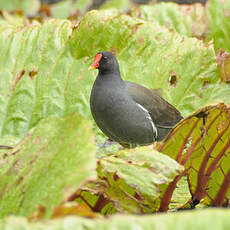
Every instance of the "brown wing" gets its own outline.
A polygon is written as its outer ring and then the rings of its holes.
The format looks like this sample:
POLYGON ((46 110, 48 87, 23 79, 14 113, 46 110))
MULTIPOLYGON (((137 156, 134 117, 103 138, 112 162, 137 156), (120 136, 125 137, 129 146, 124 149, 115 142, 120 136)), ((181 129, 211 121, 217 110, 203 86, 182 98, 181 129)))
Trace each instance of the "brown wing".
POLYGON ((133 82, 126 81, 126 84, 129 96, 131 96, 133 100, 137 103, 141 105, 148 110, 153 121, 156 126, 164 128, 164 127, 168 128, 172 127, 178 122, 182 119, 182 117, 179 111, 160 96, 157 91, 153 90, 150 90, 140 85, 133 82))

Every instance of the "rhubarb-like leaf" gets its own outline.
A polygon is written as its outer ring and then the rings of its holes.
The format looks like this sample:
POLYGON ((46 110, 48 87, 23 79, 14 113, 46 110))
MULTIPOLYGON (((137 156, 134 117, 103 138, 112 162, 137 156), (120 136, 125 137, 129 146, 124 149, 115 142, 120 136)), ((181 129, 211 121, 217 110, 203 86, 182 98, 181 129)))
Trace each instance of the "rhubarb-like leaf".
POLYGON ((166 3, 162 2, 157 4, 151 5, 143 5, 136 9, 131 11, 131 14, 139 18, 143 19, 147 21, 152 21, 157 22, 160 24, 170 29, 168 30, 174 30, 181 34, 188 36, 202 37, 206 32, 207 28, 207 24, 205 19, 205 8, 202 4, 184 5, 180 5, 173 3, 166 3))
POLYGON ((110 214, 114 212, 139 213, 150 213, 158 210, 161 197, 170 182, 179 174, 183 171, 183 168, 172 159, 148 147, 144 147, 135 149, 117 152, 116 154, 99 159, 97 168, 99 180, 93 183, 91 182, 85 187, 81 188, 77 197, 80 198, 88 204, 94 211, 101 212, 105 214, 110 214), (113 210, 111 207, 111 202, 113 205, 113 210))
POLYGON ((93 135, 90 122, 75 113, 64 118, 55 118, 51 117, 40 122, 33 130, 29 132, 24 140, 9 154, 1 155, 0 166, 1 164, 0 181, 0 208, 0 216, 5 216, 10 214, 30 216, 39 206, 44 207, 46 216, 51 216, 54 208, 73 193, 76 189, 84 181, 95 175, 96 162, 95 157, 95 145, 93 139, 93 135))
POLYGON ((214 38, 214 46, 216 51, 220 48, 229 52, 230 52, 230 5, 230 1, 212 0, 208 1, 207 10, 207 14, 209 22, 210 34, 210 39, 214 38))
POLYGON ((39 222, 30 222, 24 218, 16 217, 7 217, 0 221, 0 225, 2 230, 14 229, 27 230, 45 230, 49 229, 56 230, 79 230, 85 230, 83 229, 92 230, 96 230, 100 229, 107 230, 113 229, 114 230, 130 230, 134 229, 143 230, 175 229, 186 230, 191 229, 214 230, 224 230, 230 228, 229 218, 230 212, 229 210, 224 210, 212 209, 208 210, 191 211, 174 213, 170 213, 155 215, 145 215, 140 216, 134 215, 115 215, 109 218, 100 218, 93 220, 87 218, 75 217, 71 216, 64 218, 60 218, 52 220, 39 222))
MULTIPOLYGON (((206 198, 208 205, 221 206, 226 204, 229 198, 230 192, 230 182, 229 178, 230 172, 230 157, 229 153, 230 145, 230 107, 222 103, 216 105, 204 107, 192 115, 180 122, 170 133, 163 143, 158 146, 158 150, 170 156, 185 167, 185 173, 188 175, 190 191, 192 195, 192 200, 188 202, 192 208, 194 206, 202 200, 201 199, 206 198)), ((165 194, 161 202, 161 210, 167 210, 172 194, 181 175, 180 175, 169 185, 165 194)))
POLYGON ((39 0, 13 0, 3 1, 4 0, 0 1, 0 9, 3 10, 13 11, 16 10, 20 10, 24 13, 29 15, 33 15, 39 8, 40 4, 39 0))

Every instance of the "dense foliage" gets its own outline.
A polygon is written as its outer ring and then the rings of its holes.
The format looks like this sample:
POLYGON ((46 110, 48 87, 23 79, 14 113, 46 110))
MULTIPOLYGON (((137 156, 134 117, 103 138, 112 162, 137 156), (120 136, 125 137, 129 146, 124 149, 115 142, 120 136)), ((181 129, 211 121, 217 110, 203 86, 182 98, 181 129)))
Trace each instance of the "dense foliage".
POLYGON ((151 2, 147 5, 139 5, 131 1, 106 1, 96 5, 96 1, 84 0, 75 1, 67 0, 49 4, 36 0, 12 0, 0 2, 1 15, 0 22, 0 145, 11 145, 13 149, 0 149, 0 156, 0 225, 4 230, 18 226, 22 229, 45 229, 48 224, 51 229, 65 229, 67 225, 74 229, 112 228, 117 229, 146 229, 150 228, 175 229, 186 229, 190 226, 205 229, 229 227, 227 216, 229 211, 220 209, 183 212, 173 214, 169 212, 163 215, 134 216, 141 214, 180 209, 202 208, 207 206, 228 207, 230 192, 230 160, 229 156, 230 142, 230 112, 229 101, 230 61, 229 18, 230 6, 229 1, 211 0, 205 5, 193 4, 188 6, 171 3, 157 3, 151 2), (161 143, 155 143, 147 147, 139 147, 132 149, 125 149, 118 145, 110 146, 103 145, 106 138, 96 126, 91 116, 89 108, 89 98, 92 85, 97 73, 87 70, 97 52, 108 49, 115 54, 120 64, 121 75, 124 79, 137 82, 149 88, 160 89, 162 96, 177 108, 184 117, 161 143), (58 217, 58 220, 42 220, 58 217), (9 217, 11 214, 23 217, 9 217), (103 216, 111 216, 107 221, 103 216), (75 217, 63 217, 68 215, 75 215, 75 217), (30 224, 28 220, 37 220, 30 224), (88 216, 94 220, 83 218, 88 216))

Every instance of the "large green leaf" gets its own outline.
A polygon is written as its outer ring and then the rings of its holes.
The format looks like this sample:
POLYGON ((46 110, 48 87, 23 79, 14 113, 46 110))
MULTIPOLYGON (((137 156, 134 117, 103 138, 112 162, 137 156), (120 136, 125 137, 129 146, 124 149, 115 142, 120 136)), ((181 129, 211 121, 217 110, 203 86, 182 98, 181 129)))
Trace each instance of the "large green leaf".
MULTIPOLYGON (((81 187, 69 201, 77 201, 86 204, 95 212, 99 212, 105 215, 110 215, 114 213, 136 213, 140 214, 156 212, 160 206, 161 200, 167 190, 169 184, 173 181, 175 177, 183 172, 183 167, 182 167, 170 158, 163 155, 149 147, 144 147, 133 149, 120 151, 103 157, 98 160, 98 166, 97 170, 99 179, 92 181, 81 187)), ((172 203, 170 208, 176 208, 182 205, 191 197, 188 188, 185 178, 176 185, 180 188, 176 190, 172 199, 172 203)))
POLYGON ((0 0, 0 9, 3 10, 7 10, 11 11, 16 10, 21 10, 26 14, 32 15, 33 14, 39 9, 40 4, 39 0, 11 0, 3 1, 5 0, 0 0))
POLYGON ((205 17, 205 7, 200 4, 189 6, 183 5, 183 6, 173 3, 158 3, 160 4, 148 5, 144 5, 140 7, 135 10, 131 11, 132 15, 138 17, 147 21, 156 21, 161 25, 165 26, 171 30, 173 29, 182 34, 188 36, 192 36, 201 37, 204 33, 206 28, 205 17))
POLYGON ((113 8, 111 9, 127 10, 131 8, 131 1, 129 0, 109 0, 111 1, 107 1, 99 8, 102 9, 109 9, 113 8))
POLYGON ((51 16, 55 18, 66 18, 70 17, 77 18, 80 16, 84 15, 88 9, 92 6, 92 0, 79 0, 75 1, 69 0, 65 0, 67 1, 62 1, 51 6, 50 5, 51 16))
POLYGON ((51 117, 40 122, 33 130, 29 132, 24 140, 9 154, 2 156, 0 161, 1 167, 0 178, 0 216, 5 216, 11 214, 24 215, 28 216, 39 206, 45 207, 47 216, 51 215, 54 208, 61 202, 73 193, 82 182, 91 176, 95 176, 96 161, 95 158, 95 145, 93 141, 93 133, 91 127, 90 122, 75 114, 71 114, 64 118, 55 118, 51 117))
MULTIPOLYGON (((188 203, 192 207, 201 201, 201 199, 205 198, 208 205, 218 206, 227 205, 230 193, 230 183, 229 179, 230 171, 230 159, 229 155, 230 143, 230 107, 223 104, 217 104, 219 105, 205 107, 199 110, 195 113, 182 121, 173 129, 163 143, 159 145, 158 150, 168 155, 184 166, 186 174, 188 174, 190 191, 192 195, 192 200, 188 203)), ((166 210, 172 194, 181 175, 180 175, 169 185, 165 194, 161 202, 161 210, 166 210)))
POLYGON ((230 13, 229 15, 230 9, 230 1, 212 0, 210 0, 208 4, 207 13, 209 21, 210 33, 210 38, 214 38, 214 45, 217 51, 220 47, 221 48, 229 52, 230 52, 230 13))
POLYGON ((44 222, 38 223, 29 223, 26 219, 22 218, 10 217, 4 219, 0 221, 0 226, 2 230, 14 229, 27 230, 41 230, 45 229, 56 230, 85 230, 83 229, 92 230, 102 229, 107 230, 108 229, 119 230, 129 230, 133 229, 144 230, 160 230, 158 229, 167 230, 175 230, 173 229, 182 230, 194 229, 211 230, 226 230, 230 228, 230 224, 229 219, 230 211, 224 210, 212 209, 214 210, 199 210, 199 211, 162 214, 158 215, 139 216, 131 215, 125 215, 121 216, 117 215, 111 218, 107 219, 102 219, 92 220, 84 218, 76 217, 68 217, 61 219, 52 220, 44 222))
POLYGON ((162 192, 166 189, 168 185, 175 177, 183 171, 183 167, 178 164, 174 160, 147 147, 143 147, 138 149, 122 151, 110 156, 105 157, 99 160, 98 165, 98 177, 106 183, 105 190, 106 197, 114 202, 115 208, 120 212, 143 213, 150 213, 158 209, 159 200, 158 200, 162 192))
POLYGON ((1 80, 0 89, 0 131, 1 141, 4 145, 8 136, 12 137, 20 138, 24 137, 27 131, 34 126, 41 120, 51 115, 58 117, 77 111, 88 118, 90 116, 88 101, 90 89, 94 79, 90 77, 83 59, 76 61, 69 52, 68 47, 69 38, 71 38, 72 28, 71 22, 66 20, 49 20, 42 25, 38 24, 20 27, 9 25, 2 25, 0 28, 0 49, 2 54, 0 58, 0 76, 1 80))

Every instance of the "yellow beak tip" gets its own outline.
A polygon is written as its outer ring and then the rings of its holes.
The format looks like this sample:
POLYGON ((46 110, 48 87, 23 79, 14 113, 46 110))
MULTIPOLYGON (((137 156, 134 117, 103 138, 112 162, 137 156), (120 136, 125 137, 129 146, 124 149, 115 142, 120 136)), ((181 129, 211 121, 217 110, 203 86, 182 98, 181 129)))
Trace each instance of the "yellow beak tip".
POLYGON ((90 70, 92 70, 97 69, 95 67, 91 66, 87 69, 90 70))

